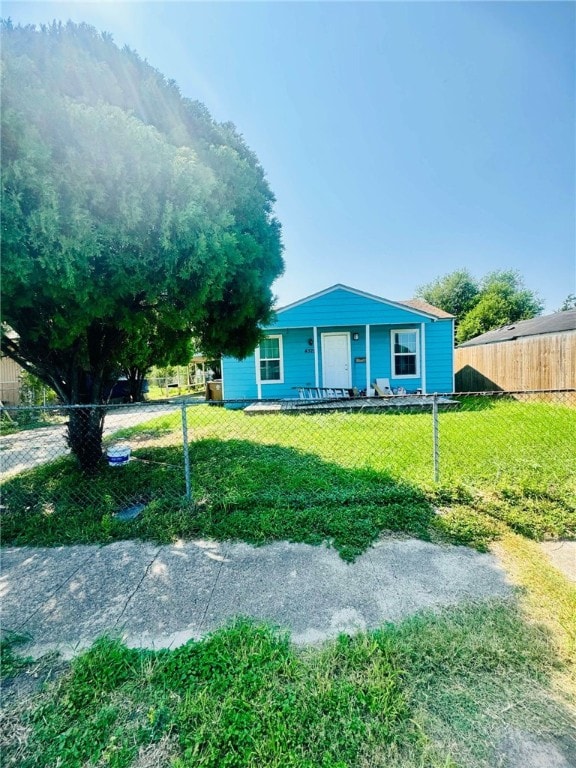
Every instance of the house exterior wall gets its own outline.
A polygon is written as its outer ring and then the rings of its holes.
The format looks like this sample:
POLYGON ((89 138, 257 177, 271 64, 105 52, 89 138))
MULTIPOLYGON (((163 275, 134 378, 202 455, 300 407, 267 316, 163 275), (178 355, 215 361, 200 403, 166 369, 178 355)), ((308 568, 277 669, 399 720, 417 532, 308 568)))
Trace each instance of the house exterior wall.
POLYGON ((522 337, 514 340, 460 348, 455 350, 456 390, 469 392, 489 390, 520 391, 567 389, 576 389, 576 330, 522 337))
POLYGON ((323 366, 323 333, 347 333, 350 341, 350 386, 361 392, 372 386, 377 378, 388 378, 392 388, 403 387, 408 391, 448 392, 453 390, 453 319, 439 319, 349 290, 335 289, 279 311, 275 323, 267 329, 268 335, 281 337, 283 377, 281 381, 259 382, 259 350, 242 361, 231 358, 223 358, 224 399, 274 399, 298 397, 298 387, 325 386, 323 366), (419 338, 419 375, 399 377, 393 376, 392 330, 416 330, 419 338))
POLYGON ((255 371, 255 358, 253 354, 241 360, 231 357, 223 357, 221 364, 221 371, 223 383, 223 398, 227 400, 244 399, 257 399, 258 395, 255 371))
POLYGON ((418 322, 420 317, 415 317, 415 312, 397 306, 384 300, 380 301, 342 289, 337 289, 283 310, 278 313, 276 322, 271 327, 271 333, 274 327, 282 328, 313 327, 331 327, 364 326, 368 324, 388 324, 392 325, 418 322))
POLYGON ((0 401, 5 405, 20 405, 20 377, 24 370, 14 361, 10 358, 4 356, 0 358, 0 401))
POLYGON ((426 392, 431 393, 448 393, 454 391, 454 319, 443 319, 427 325, 426 330, 425 355, 426 359, 426 392))

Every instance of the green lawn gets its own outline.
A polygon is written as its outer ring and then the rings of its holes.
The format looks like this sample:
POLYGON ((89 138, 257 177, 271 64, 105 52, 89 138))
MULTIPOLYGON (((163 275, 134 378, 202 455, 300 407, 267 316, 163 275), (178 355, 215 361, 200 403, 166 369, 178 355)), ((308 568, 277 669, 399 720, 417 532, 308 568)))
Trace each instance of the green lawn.
POLYGON ((103 466, 95 478, 85 480, 68 457, 8 479, 3 485, 2 542, 35 545, 141 538, 167 542, 179 537, 234 538, 256 543, 281 540, 331 543, 345 559, 353 559, 386 530, 486 548, 495 537, 511 576, 522 587, 518 602, 491 602, 448 609, 305 650, 295 648, 284 633, 244 620, 176 650, 155 652, 129 649, 106 637, 69 665, 51 657, 35 662, 16 659, 9 641, 1 647, 4 697, 22 683, 26 698, 16 696, 0 719, 3 766, 149 768, 155 765, 274 768, 490 768, 505 761, 507 732, 523 733, 564 750, 567 762, 574 761, 576 673, 574 666, 576 593, 526 537, 576 536, 575 476, 576 411, 550 404, 465 399, 460 410, 440 413, 440 485, 433 482, 431 414, 427 413, 353 414, 248 417, 243 413, 205 405, 187 409, 194 503, 186 502, 179 413, 162 417, 114 435, 128 438, 137 459, 121 469, 103 466), (120 522, 114 514, 118 507, 141 501, 146 510, 133 522, 120 522), (30 694, 31 680, 49 680, 30 694))
MULTIPOLYGON (((157 652, 129 649, 113 639, 102 638, 53 681, 26 701, 14 701, 0 738, 3 748, 3 765, 24 768, 66 768, 155 766, 233 768, 374 768, 388 766, 408 768, 491 767, 499 763, 507 728, 516 728, 549 743, 570 735, 572 727, 568 710, 550 695, 550 677, 556 664, 549 636, 540 628, 528 625, 511 603, 495 602, 449 609, 437 614, 423 614, 374 632, 341 637, 318 648, 299 650, 290 644, 288 635, 243 619, 199 642, 191 642, 175 650, 157 652)), ((14 665, 10 647, 5 647, 5 689, 35 667, 34 663, 14 665)), ((42 662, 36 662, 36 675, 42 672, 42 662)))
POLYGON ((350 413, 248 416, 241 412, 206 405, 188 408, 193 504, 186 501, 179 412, 115 433, 130 440, 136 460, 121 468, 102 467, 96 478, 83 479, 71 458, 64 458, 11 478, 3 484, 3 543, 48 544, 101 542, 138 537, 163 541, 198 536, 262 543, 277 540, 332 543, 346 559, 353 559, 385 531, 396 531, 428 539, 438 537, 483 548, 500 532, 502 523, 531 538, 576 536, 576 411, 560 405, 465 398, 460 410, 440 413, 440 485, 433 482, 431 413, 350 413), (119 522, 114 512, 136 503, 147 504, 143 515, 133 522, 119 522))

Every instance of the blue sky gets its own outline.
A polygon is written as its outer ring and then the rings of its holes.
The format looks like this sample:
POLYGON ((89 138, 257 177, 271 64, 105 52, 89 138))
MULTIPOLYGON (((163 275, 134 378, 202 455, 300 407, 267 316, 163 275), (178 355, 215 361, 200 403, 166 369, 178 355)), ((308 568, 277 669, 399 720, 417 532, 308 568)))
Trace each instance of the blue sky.
POLYGON ((85 21, 112 33, 118 45, 127 44, 177 84, 184 95, 203 101, 217 120, 232 120, 261 161, 277 200, 276 212, 283 225, 286 273, 274 286, 281 305, 340 282, 396 300, 411 297, 418 286, 463 266, 479 277, 493 269, 517 269, 545 302, 547 313, 558 308, 567 294, 576 292, 576 4, 560 2, 430 2, 255 2, 2 3, 2 15, 22 23, 42 23, 53 19, 85 21))

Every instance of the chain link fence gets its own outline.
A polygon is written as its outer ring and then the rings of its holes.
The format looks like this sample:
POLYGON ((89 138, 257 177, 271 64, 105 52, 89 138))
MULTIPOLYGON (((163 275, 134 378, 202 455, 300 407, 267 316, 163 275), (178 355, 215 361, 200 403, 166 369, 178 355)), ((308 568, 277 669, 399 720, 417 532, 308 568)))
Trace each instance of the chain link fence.
POLYGON ((2 476, 1 512, 13 515, 19 511, 24 519, 31 514, 41 512, 49 523, 52 515, 62 510, 69 512, 90 510, 98 520, 104 515, 129 517, 154 500, 176 505, 186 494, 181 421, 182 409, 181 404, 165 403, 143 403, 127 406, 69 406, 2 408, 2 435, 0 439, 0 469, 2 476), (95 441, 94 431, 87 427, 85 433, 75 436, 85 442, 94 441, 93 452, 99 460, 93 471, 82 471, 70 448, 69 434, 80 415, 90 415, 94 424, 103 417, 102 439, 95 441))
POLYGON ((493 487, 574 489, 576 470, 576 390, 523 393, 504 392, 281 401, 171 402, 89 408, 94 418, 104 417, 102 443, 95 446, 100 460, 92 472, 81 471, 66 438, 75 419, 73 407, 1 408, 0 466, 2 473, 2 514, 21 515, 23 526, 29 513, 42 513, 49 527, 51 517, 61 510, 92 510, 95 516, 130 518, 152 504, 159 512, 175 506, 230 509, 314 507, 320 504, 387 504, 392 485, 428 489, 451 484, 487 490, 493 487))

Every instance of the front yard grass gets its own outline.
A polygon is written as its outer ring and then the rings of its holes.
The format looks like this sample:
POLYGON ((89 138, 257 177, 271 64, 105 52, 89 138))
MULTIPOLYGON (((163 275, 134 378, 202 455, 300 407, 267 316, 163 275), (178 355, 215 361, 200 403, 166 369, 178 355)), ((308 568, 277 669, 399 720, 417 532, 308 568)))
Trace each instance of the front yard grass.
POLYGON ((557 748, 569 764, 576 764, 576 631, 576 590, 549 564, 533 539, 576 536, 574 461, 576 411, 547 404, 469 402, 461 411, 440 414, 441 484, 433 484, 429 413, 253 417, 203 405, 188 409, 194 504, 185 503, 178 413, 116 434, 129 439, 136 459, 121 469, 105 467, 88 483, 68 457, 8 479, 3 488, 2 535, 4 544, 51 544, 101 542, 129 538, 146 538, 166 542, 183 537, 233 538, 255 543, 283 540, 330 543, 351 561, 387 530, 484 548, 493 545, 520 590, 516 601, 491 601, 421 614, 375 631, 331 641, 318 648, 296 649, 285 634, 244 619, 203 639, 168 652, 128 649, 114 638, 103 638, 69 665, 54 659, 59 674, 41 673, 46 682, 31 694, 28 683, 39 663, 16 658, 11 640, 2 645, 3 692, 26 689, 28 696, 9 698, 10 710, 0 717, 2 764, 11 767, 148 768, 152 766, 237 768, 492 768, 518 758, 514 745, 522 737, 540 743, 543 755, 557 748), (113 515, 120 507, 141 501, 147 505, 140 518, 122 523, 113 515))
POLYGON ((3 483, 2 543, 42 545, 107 542, 127 538, 153 539, 162 542, 197 536, 241 540, 258 544, 279 540, 333 544, 345 559, 354 559, 384 532, 396 532, 428 539, 439 539, 484 549, 507 528, 534 539, 576 536, 576 410, 556 405, 464 398, 461 410, 440 414, 440 485, 433 482, 430 413, 324 414, 246 416, 243 412, 205 406, 187 409, 194 504, 186 502, 179 413, 167 415, 116 433, 111 440, 126 438, 132 443, 134 461, 121 468, 102 467, 96 478, 84 479, 69 456, 18 475, 3 483), (114 516, 121 508, 145 503, 146 509, 138 519, 123 523, 114 516))
POLYGON ((72 662, 67 671, 28 700, 14 704, 10 726, 21 738, 12 744, 9 733, 2 734, 4 765, 24 768, 106 766, 129 768, 152 766, 235 768, 373 768, 391 766, 416 768, 485 767, 501 764, 506 736, 513 730, 565 748, 564 740, 574 734, 567 708, 551 695, 549 684, 556 662, 548 633, 526 623, 513 603, 498 601, 421 614, 398 624, 352 637, 342 636, 320 648, 296 649, 287 635, 244 619, 201 640, 167 652, 128 649, 115 639, 104 638, 72 662))

